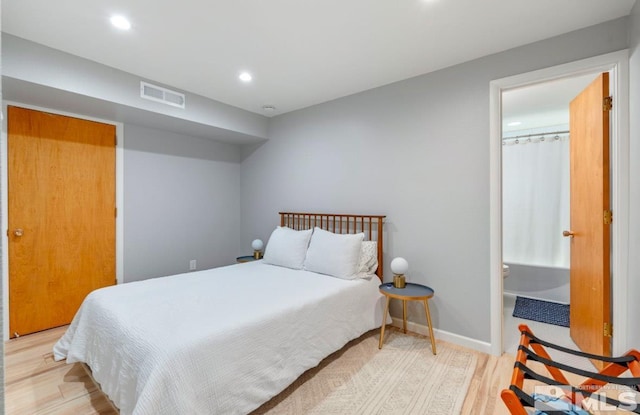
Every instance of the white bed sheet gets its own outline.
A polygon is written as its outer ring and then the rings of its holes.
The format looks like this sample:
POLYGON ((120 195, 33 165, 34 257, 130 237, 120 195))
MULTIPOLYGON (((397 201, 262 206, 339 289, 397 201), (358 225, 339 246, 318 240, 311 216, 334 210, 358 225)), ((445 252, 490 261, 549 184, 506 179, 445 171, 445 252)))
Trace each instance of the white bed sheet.
POLYGON ((67 359, 67 363, 86 362, 101 388, 119 408, 122 414, 242 414, 250 412, 280 392, 304 372, 351 340, 382 324, 383 300, 378 290, 379 280, 375 275, 368 279, 344 280, 310 272, 279 267, 255 262, 119 285, 94 291, 86 298, 65 334, 54 347, 55 360, 67 359))

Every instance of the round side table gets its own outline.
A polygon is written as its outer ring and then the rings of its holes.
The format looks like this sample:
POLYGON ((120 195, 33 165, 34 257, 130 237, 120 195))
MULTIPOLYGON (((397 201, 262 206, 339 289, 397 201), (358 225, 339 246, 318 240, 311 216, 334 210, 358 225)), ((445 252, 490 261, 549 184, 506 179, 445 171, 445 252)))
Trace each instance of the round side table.
POLYGON ((434 289, 420 284, 412 283, 406 283, 405 288, 395 288, 392 283, 384 283, 379 286, 379 290, 386 298, 386 304, 381 331, 379 345, 379 349, 382 348, 386 323, 386 317, 388 313, 391 298, 402 300, 403 304, 403 329, 405 334, 407 331, 407 322, 406 301, 420 301, 424 304, 433 354, 436 355, 436 348, 435 339, 433 334, 432 323, 428 304, 428 300, 434 296, 434 289))
POLYGON ((253 255, 250 255, 246 256, 241 256, 236 258, 237 263, 242 263, 251 262, 257 260, 253 255))

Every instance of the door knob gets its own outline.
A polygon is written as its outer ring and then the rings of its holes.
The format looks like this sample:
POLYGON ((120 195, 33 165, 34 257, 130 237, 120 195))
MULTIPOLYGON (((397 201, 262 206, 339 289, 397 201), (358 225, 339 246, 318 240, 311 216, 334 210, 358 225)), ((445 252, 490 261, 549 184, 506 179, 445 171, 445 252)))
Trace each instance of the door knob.
POLYGON ((23 236, 24 231, 22 230, 24 229, 19 228, 15 230, 14 233, 15 236, 19 237, 23 236))
POLYGON ((574 232, 572 231, 564 230, 562 233, 563 236, 565 237, 569 237, 573 238, 574 236, 574 232))

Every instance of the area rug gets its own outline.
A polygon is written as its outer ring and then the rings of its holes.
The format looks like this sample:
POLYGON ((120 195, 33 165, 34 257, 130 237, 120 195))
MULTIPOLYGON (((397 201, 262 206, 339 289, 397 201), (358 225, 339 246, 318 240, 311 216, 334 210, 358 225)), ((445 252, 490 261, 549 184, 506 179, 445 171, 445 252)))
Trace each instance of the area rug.
POLYGON ((385 341, 382 350, 378 349, 378 332, 370 332, 327 358, 317 367, 306 372, 293 384, 283 392, 251 414, 255 415, 346 414, 352 415, 393 414, 447 415, 459 414, 465 399, 468 387, 476 367, 476 356, 472 353, 455 349, 438 343, 437 356, 432 354, 429 339, 422 336, 407 334, 390 329, 385 335, 385 341))
POLYGON ((516 317, 560 326, 569 327, 569 322, 570 308, 569 304, 563 304, 535 299, 517 296, 512 316, 516 317))

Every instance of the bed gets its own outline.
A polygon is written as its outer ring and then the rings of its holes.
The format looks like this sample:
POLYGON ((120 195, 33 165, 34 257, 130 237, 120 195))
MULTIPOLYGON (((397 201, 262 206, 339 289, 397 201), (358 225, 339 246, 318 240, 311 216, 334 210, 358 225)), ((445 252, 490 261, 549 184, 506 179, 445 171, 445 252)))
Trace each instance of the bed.
POLYGON ((274 230, 266 247, 264 260, 119 285, 93 291, 83 302, 67 331, 54 347, 54 359, 85 363, 104 392, 124 414, 244 414, 252 411, 282 391, 305 371, 355 338, 382 325, 383 300, 378 290, 382 273, 382 231, 384 216, 317 214, 281 212, 281 226, 274 230), (370 250, 374 244, 377 264, 374 275, 371 263, 363 263, 365 243, 359 244, 357 271, 351 278, 335 277, 344 271, 344 261, 326 258, 331 253, 341 257, 348 251, 353 260, 354 243, 341 243, 361 236, 370 250), (292 260, 292 251, 304 256, 301 269, 278 265, 278 253, 287 261, 292 260), (305 246, 302 237, 310 234, 305 246))

